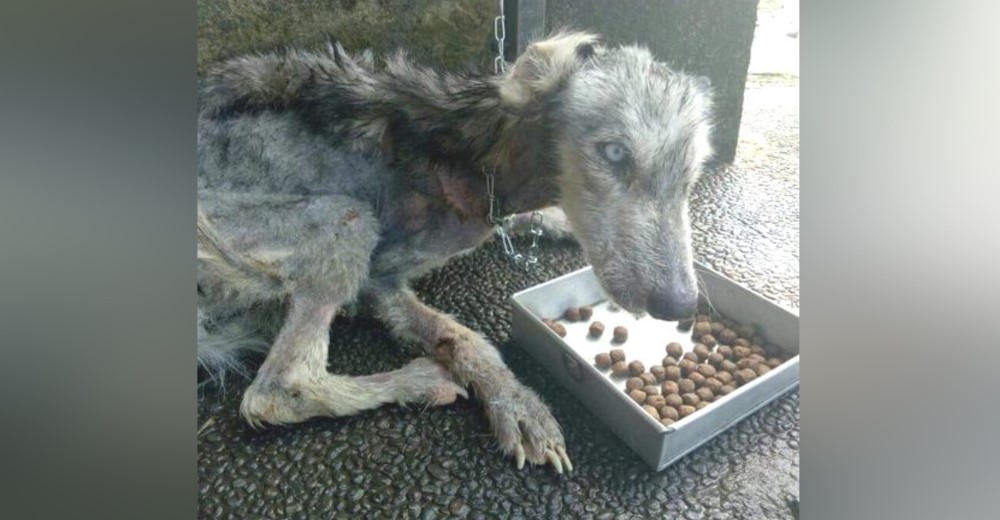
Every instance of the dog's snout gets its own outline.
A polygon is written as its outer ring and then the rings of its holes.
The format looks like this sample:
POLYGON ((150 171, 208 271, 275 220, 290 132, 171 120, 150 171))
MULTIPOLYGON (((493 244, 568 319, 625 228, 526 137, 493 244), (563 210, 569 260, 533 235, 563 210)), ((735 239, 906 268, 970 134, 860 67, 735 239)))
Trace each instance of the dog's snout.
POLYGON ((648 297, 647 306, 647 310, 651 317, 658 319, 674 321, 689 318, 695 314, 697 307, 697 296, 694 294, 677 294, 670 291, 655 291, 648 297))

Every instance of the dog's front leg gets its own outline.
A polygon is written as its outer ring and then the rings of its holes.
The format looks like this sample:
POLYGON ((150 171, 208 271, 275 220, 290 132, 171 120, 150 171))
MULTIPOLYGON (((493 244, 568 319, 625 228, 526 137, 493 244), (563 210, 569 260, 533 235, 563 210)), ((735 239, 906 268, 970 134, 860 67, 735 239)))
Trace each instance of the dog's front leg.
POLYGON ((329 325, 338 307, 333 298, 295 293, 291 298, 286 320, 257 376, 244 395, 240 412, 253 427, 264 423, 281 424, 298 422, 316 416, 345 416, 393 402, 401 404, 419 402, 434 406, 452 403, 458 395, 467 396, 465 390, 454 383, 446 370, 429 358, 420 358, 397 370, 368 376, 352 377, 330 374, 326 369, 328 353, 329 325))
POLYGON ((502 360, 497 349, 480 335, 419 301, 410 290, 381 290, 373 294, 378 315, 389 324, 398 336, 421 343, 436 360, 448 367, 455 381, 464 386, 471 384, 483 405, 501 450, 514 457, 518 468, 522 468, 526 460, 535 464, 551 464, 557 472, 572 469, 572 464, 566 452, 564 439, 558 424, 536 393, 519 382, 502 360))
MULTIPOLYGON (((557 206, 552 206, 540 210, 541 216, 541 228, 544 238, 552 240, 575 240, 569 219, 561 208, 557 206)), ((516 235, 521 235, 529 233, 533 226, 533 219, 537 219, 532 211, 513 215, 509 230, 516 235)))

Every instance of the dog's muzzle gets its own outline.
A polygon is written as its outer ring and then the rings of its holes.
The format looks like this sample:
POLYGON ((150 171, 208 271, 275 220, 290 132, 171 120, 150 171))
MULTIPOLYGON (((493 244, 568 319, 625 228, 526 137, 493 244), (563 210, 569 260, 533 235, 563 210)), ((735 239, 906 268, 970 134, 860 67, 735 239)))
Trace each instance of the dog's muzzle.
POLYGON ((647 311, 652 318, 671 321, 676 321, 691 318, 697 311, 697 293, 689 290, 661 290, 653 292, 648 296, 646 304, 647 311))

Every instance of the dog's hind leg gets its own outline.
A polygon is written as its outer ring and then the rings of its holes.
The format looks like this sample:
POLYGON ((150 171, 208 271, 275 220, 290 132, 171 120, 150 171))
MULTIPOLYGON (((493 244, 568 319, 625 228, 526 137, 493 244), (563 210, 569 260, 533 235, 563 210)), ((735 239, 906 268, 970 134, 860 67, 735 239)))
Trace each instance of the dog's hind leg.
POLYGON ((326 371, 329 324, 339 307, 333 297, 311 294, 292 295, 285 324, 279 333, 266 360, 242 399, 241 414, 254 427, 263 423, 280 424, 299 422, 314 416, 345 416, 390 403, 404 404, 418 402, 433 405, 450 404, 460 395, 466 396, 465 390, 454 383, 444 368, 428 358, 420 358, 395 371, 359 377, 333 375, 326 371))
POLYGON ((198 249, 205 265, 199 282, 225 295, 226 287, 234 285, 238 288, 230 298, 220 298, 215 303, 223 309, 238 310, 251 304, 280 299, 286 301, 286 316, 274 339, 266 359, 243 397, 241 412, 250 424, 299 422, 314 416, 343 416, 389 403, 423 402, 433 405, 450 403, 465 391, 451 380, 446 370, 429 359, 419 359, 396 371, 360 377, 337 376, 326 372, 330 324, 339 307, 355 298, 367 277, 370 255, 378 241, 378 221, 365 203, 342 196, 289 196, 248 193, 201 192, 198 203, 204 210, 202 229, 210 227, 198 249))
POLYGON ((496 348, 480 335, 419 301, 413 293, 406 289, 372 289, 369 294, 373 297, 379 316, 390 324, 396 334, 403 338, 421 343, 434 358, 448 367, 456 381, 463 385, 472 385, 485 410, 501 449, 514 457, 519 469, 527 461, 536 464, 551 464, 557 472, 572 469, 572 464, 566 452, 564 439, 559 426, 546 406, 534 392, 519 382, 502 360, 496 348))

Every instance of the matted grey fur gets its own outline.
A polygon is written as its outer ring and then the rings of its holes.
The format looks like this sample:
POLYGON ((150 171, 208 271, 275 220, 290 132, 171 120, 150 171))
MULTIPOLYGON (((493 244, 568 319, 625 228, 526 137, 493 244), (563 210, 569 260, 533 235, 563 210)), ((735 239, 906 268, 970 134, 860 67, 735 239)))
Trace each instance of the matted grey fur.
POLYGON ((531 45, 504 75, 482 77, 447 74, 414 65, 399 53, 378 66, 369 52, 354 59, 335 43, 322 52, 295 51, 239 57, 211 69, 200 88, 198 200, 199 360, 208 365, 229 365, 236 349, 270 345, 268 355, 242 400, 241 413, 252 425, 292 423, 316 416, 342 416, 391 403, 450 404, 471 385, 484 408, 500 447, 518 463, 551 464, 558 472, 572 467, 559 426, 536 394, 517 381, 494 348, 479 334, 419 302, 407 286, 409 280, 485 242, 491 235, 483 169, 496 170, 496 192, 507 214, 546 208, 553 230, 572 231, 610 296, 627 309, 665 319, 689 317, 695 310, 697 290, 692 266, 687 209, 687 195, 710 154, 708 81, 669 69, 640 46, 601 47, 593 35, 566 31, 531 45), (340 308, 357 301, 367 302, 397 335, 423 344, 427 355, 396 371, 361 377, 338 376, 326 372, 330 322, 340 308), (273 326, 255 317, 269 305, 285 312, 273 326))

